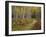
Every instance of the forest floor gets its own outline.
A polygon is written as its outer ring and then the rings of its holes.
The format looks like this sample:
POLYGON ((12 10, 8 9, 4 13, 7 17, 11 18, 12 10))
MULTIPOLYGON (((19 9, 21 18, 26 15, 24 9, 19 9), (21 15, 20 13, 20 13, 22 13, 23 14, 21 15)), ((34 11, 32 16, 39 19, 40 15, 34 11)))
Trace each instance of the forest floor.
POLYGON ((32 19, 15 19, 17 20, 13 20, 12 23, 12 31, 16 31, 23 30, 36 30, 40 29, 41 25, 41 21, 40 20, 32 19))

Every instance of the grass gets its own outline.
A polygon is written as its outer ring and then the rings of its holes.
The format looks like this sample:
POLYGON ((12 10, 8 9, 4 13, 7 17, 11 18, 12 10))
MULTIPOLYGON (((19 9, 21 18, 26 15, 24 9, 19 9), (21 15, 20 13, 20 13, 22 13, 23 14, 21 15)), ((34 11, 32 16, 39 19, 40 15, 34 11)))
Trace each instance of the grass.
POLYGON ((31 29, 35 26, 34 25, 37 21, 37 20, 33 18, 31 19, 16 19, 12 21, 12 31, 16 31, 23 30, 33 30, 31 29))

